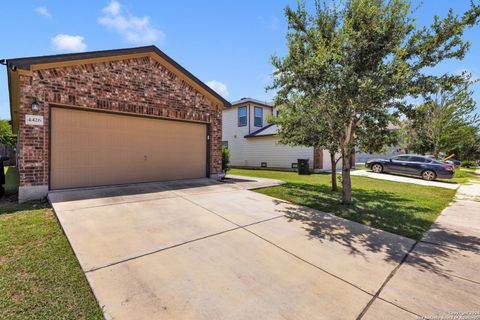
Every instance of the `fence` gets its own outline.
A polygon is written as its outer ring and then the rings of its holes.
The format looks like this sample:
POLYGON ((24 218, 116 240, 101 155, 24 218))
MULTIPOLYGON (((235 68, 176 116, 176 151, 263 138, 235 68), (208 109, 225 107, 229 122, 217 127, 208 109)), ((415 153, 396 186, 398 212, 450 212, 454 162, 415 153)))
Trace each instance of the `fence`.
POLYGON ((15 146, 5 145, 0 144, 0 155, 2 156, 6 156, 10 158, 9 160, 4 162, 5 165, 16 165, 16 148, 15 146))

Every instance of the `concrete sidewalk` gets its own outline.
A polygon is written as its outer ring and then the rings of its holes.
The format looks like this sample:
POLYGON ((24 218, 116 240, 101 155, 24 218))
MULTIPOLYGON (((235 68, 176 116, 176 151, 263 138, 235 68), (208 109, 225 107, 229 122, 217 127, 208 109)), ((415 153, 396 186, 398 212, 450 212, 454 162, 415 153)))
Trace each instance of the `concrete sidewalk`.
POLYGON ((370 171, 364 170, 352 170, 350 175, 357 176, 362 176, 376 179, 407 183, 418 184, 416 185, 432 186, 450 189, 458 189, 460 185, 456 183, 443 182, 437 181, 428 181, 424 180, 419 177, 413 177, 397 175, 386 173, 375 173, 370 171))
MULTIPOLYGON (((477 199, 480 195, 480 184, 477 180, 468 185, 462 185, 458 190, 455 201, 452 205, 445 209, 422 239, 414 247, 405 260, 388 281, 378 292, 376 300, 388 301, 403 309, 411 312, 420 317, 431 319, 445 317, 441 319, 480 319, 480 245, 480 203, 477 199)), ((366 315, 370 312, 371 307, 367 310, 366 315)))

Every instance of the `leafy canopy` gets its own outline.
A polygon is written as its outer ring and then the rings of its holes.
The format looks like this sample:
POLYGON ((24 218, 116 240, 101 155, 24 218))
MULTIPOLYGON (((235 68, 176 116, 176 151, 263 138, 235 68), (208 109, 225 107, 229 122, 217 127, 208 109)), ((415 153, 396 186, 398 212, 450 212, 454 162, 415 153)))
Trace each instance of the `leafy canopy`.
POLYGON ((7 145, 13 145, 15 144, 17 139, 15 134, 13 134, 11 126, 8 120, 0 120, 0 144, 7 145))
POLYGON ((463 145, 465 141, 475 144, 480 117, 475 112, 476 103, 472 97, 473 93, 469 88, 470 83, 467 82, 450 91, 442 91, 434 95, 428 96, 425 102, 418 107, 412 114, 411 124, 407 128, 411 133, 412 138, 411 147, 414 151, 421 153, 431 153, 437 156, 441 153, 447 153, 463 145))
MULTIPOLYGON (((405 100, 406 96, 418 97, 436 92, 441 88, 451 88, 465 81, 469 74, 450 74, 434 75, 427 73, 427 69, 434 67, 446 59, 462 59, 471 44, 461 39, 464 29, 477 23, 480 7, 472 3, 471 9, 460 16, 450 11, 445 18, 434 17, 431 27, 418 28, 411 14, 411 6, 409 0, 346 0, 339 5, 335 2, 329 3, 316 1, 313 14, 308 13, 304 2, 300 1, 296 10, 286 7, 285 12, 288 22, 287 42, 288 52, 285 57, 272 56, 271 62, 275 68, 271 89, 277 89, 275 105, 284 105, 292 114, 301 113, 285 118, 281 125, 286 126, 290 120, 294 123, 304 116, 315 118, 307 123, 320 126, 333 122, 335 130, 320 145, 337 145, 343 155, 343 203, 351 203, 351 185, 348 165, 353 150, 357 144, 365 150, 380 149, 388 140, 387 127, 390 119, 398 116, 398 112, 407 110, 412 107, 405 100)), ((310 141, 311 137, 299 138, 325 129, 310 130, 297 126, 298 130, 285 130, 281 133, 285 141, 293 143, 292 136, 297 135, 296 140, 310 141)))

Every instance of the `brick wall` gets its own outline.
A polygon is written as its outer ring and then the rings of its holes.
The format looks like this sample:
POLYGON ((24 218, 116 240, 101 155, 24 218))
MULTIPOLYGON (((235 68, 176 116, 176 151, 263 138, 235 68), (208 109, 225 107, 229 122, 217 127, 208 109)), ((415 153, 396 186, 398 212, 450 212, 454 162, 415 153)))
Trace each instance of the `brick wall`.
POLYGON ((20 186, 39 186, 48 184, 48 148, 49 107, 52 103, 92 109, 98 109, 166 118, 206 122, 210 124, 210 174, 217 174, 221 169, 221 110, 211 101, 153 59, 147 57, 64 67, 34 71, 32 76, 20 75, 19 142, 19 154, 20 186), (25 114, 36 114, 44 116, 44 126, 25 126, 25 114), (33 112, 30 105, 35 97, 40 104, 40 111, 33 112))

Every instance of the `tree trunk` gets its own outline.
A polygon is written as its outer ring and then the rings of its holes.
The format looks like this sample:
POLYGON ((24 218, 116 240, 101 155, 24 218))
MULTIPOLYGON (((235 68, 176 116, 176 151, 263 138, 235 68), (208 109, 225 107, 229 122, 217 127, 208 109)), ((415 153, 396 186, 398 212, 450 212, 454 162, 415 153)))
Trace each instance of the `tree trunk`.
POLYGON ((352 203, 351 179, 350 174, 350 169, 351 153, 349 152, 342 151, 342 204, 347 205, 351 205, 352 203))
POLYGON ((338 190, 337 186, 336 167, 335 153, 334 152, 330 152, 331 168, 331 189, 332 191, 336 191, 338 190))

